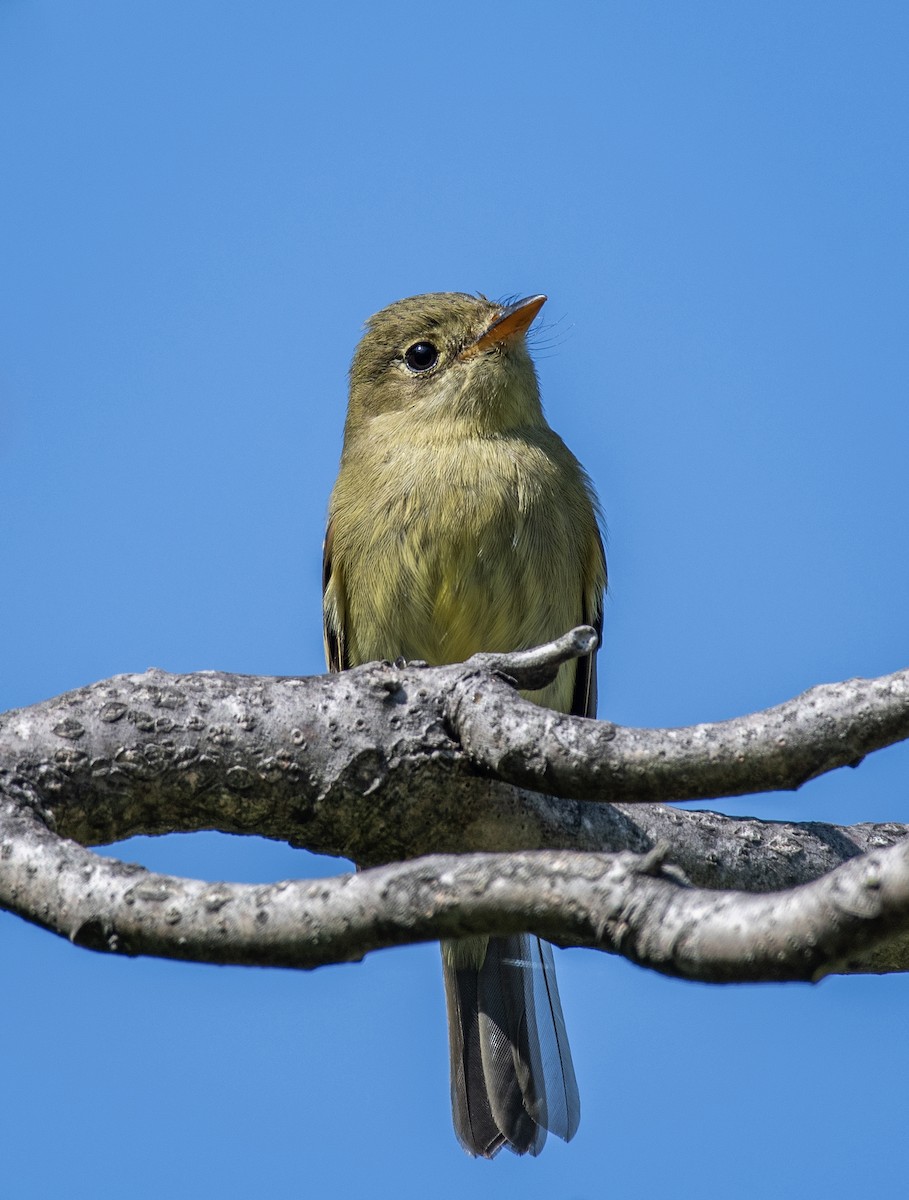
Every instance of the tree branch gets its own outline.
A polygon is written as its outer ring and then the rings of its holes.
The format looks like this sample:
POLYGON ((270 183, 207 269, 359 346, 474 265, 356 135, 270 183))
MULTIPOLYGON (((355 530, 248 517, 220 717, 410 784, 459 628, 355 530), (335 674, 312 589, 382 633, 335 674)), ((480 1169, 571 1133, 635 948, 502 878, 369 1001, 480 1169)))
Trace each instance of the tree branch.
MULTIPOLYGON (((619 953, 663 973, 710 982, 812 980, 832 970, 835 963, 909 930, 909 841, 846 863, 823 878, 787 892, 759 895, 688 888, 663 869, 664 847, 647 856, 540 852, 429 857, 320 881, 290 881, 260 886, 203 882, 162 875, 93 854, 50 833, 35 814, 5 802, 0 808, 4 902, 15 912, 88 948, 125 955, 143 954, 205 962, 309 968, 359 958, 373 950, 411 942, 481 933, 535 932, 561 943, 619 953)), ((842 965, 861 970, 858 960, 842 965)))
MULTIPOLYGON (((566 943, 619 950, 661 970, 685 974, 690 968, 658 948, 670 914, 678 912, 685 946, 719 925, 719 912, 744 926, 737 978, 806 978, 807 974, 775 975, 761 948, 776 925, 803 946, 803 935, 850 970, 909 970, 909 944, 893 897, 902 885, 887 875, 888 901, 870 923, 845 923, 823 887, 812 901, 740 895, 805 884, 846 863, 853 892, 865 866, 847 861, 889 845, 909 832, 897 823, 840 827, 739 819, 639 802, 787 788, 909 735, 909 672, 821 687, 763 713, 684 730, 633 730, 553 713, 520 700, 512 686, 539 687, 566 659, 589 651, 593 631, 580 629, 547 646, 514 655, 480 656, 463 665, 440 668, 375 663, 340 675, 303 679, 268 679, 221 674, 121 676, 0 717, 0 796, 5 798, 0 904, 78 941, 121 950, 218 961, 333 962, 386 944, 456 933, 534 930, 566 943), (274 885, 273 892, 166 879, 91 854, 66 838, 91 846, 137 834, 203 829, 260 834, 372 866, 432 854, 434 858, 339 881, 274 885), (305 931, 317 919, 306 906, 321 895, 350 917, 343 896, 365 905, 354 938, 317 935, 318 951, 296 942, 261 940, 258 960, 251 945, 227 947, 221 927, 204 925, 214 886, 232 912, 280 930, 272 915, 293 911, 305 931), (656 926, 643 922, 627 937, 609 934, 605 908, 596 919, 593 903, 617 904, 623 923, 653 882, 674 898, 656 926), (738 890, 721 897, 640 872, 639 859, 662 841, 689 884, 738 890), (412 896, 423 905, 404 912, 399 888, 391 909, 367 890, 375 879, 423 880, 412 896), (591 872, 617 880, 611 855, 621 851, 636 886, 620 903, 590 883, 591 872), (503 881, 529 880, 532 865, 541 907, 503 881), (516 876, 503 858, 488 851, 512 851, 516 876), (449 879, 461 895, 462 913, 449 894, 449 879), (440 852, 470 855, 450 862, 440 852)), ((784 970, 818 972, 830 962, 798 951, 784 970)), ((646 913, 660 909, 651 896, 646 913)))
MULTIPOLYGON (((628 803, 696 800, 798 788, 811 779, 842 766, 856 766, 866 754, 909 738, 909 669, 884 676, 817 686, 778 706, 731 720, 676 729, 636 729, 564 715, 515 698, 501 680, 473 679, 468 675, 458 682, 448 716, 456 738, 477 765, 504 781, 561 796, 628 803)), ((489 665, 504 670, 508 656, 488 656, 489 665)), ((565 650, 564 640, 538 650, 553 649, 554 655, 565 650)), ((486 655, 470 661, 485 664, 486 655)), ((522 675, 512 663, 511 675, 522 675)))

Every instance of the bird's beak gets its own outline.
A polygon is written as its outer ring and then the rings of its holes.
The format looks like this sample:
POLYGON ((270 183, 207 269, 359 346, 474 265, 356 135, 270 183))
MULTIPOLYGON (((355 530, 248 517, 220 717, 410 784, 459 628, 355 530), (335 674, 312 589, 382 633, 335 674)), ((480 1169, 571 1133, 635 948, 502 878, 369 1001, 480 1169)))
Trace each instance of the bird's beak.
POLYGON ((494 346, 525 333, 548 298, 544 295, 535 295, 521 300, 501 310, 496 318, 489 325, 475 342, 466 347, 459 357, 464 358, 490 349, 494 346))

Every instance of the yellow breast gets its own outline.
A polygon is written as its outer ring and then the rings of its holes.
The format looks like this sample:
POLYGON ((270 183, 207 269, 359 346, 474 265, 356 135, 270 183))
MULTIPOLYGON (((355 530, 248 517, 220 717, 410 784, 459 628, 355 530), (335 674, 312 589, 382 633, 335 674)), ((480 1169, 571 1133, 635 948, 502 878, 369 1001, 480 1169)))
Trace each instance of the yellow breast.
MULTIPOLYGON (((456 450, 427 443, 373 445, 371 453, 343 467, 331 503, 334 575, 328 600, 344 630, 350 664, 400 656, 436 664, 461 661, 480 651, 507 651, 529 647, 564 633, 593 611, 604 582, 593 507, 582 472, 562 442, 547 428, 524 435, 461 439, 456 450), (359 487, 347 488, 344 472, 358 471, 359 487)), ((530 698, 564 711, 570 707, 575 665, 567 664, 553 685, 530 698)))

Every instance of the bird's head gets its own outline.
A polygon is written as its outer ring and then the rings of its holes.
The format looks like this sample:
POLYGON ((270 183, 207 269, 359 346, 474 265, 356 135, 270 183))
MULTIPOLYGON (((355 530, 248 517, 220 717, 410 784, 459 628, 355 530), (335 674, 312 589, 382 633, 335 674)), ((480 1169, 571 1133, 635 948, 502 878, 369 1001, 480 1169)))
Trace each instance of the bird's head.
POLYGON ((409 420, 452 423, 491 433, 543 422, 535 369, 527 349, 524 335, 547 298, 541 294, 511 303, 496 303, 483 297, 460 293, 433 293, 400 300, 375 314, 367 323, 366 332, 355 352, 350 374, 349 433, 388 413, 405 414, 409 420))

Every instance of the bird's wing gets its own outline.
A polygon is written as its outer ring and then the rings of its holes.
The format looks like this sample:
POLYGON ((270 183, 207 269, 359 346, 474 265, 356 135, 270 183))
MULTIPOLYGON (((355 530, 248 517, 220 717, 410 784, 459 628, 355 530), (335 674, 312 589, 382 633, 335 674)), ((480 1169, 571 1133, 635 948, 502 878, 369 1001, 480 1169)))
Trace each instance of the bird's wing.
MULTIPOLYGON (((597 651, 602 637, 604 589, 592 604, 585 598, 582 614, 583 623, 590 625, 595 629, 598 638, 597 647, 577 664, 571 714, 592 718, 596 718, 597 702, 597 668, 596 663, 597 651)), ((603 577, 606 573, 606 561, 602 538, 597 531, 595 553, 598 557, 598 563, 602 565, 603 577)))
POLYGON ((333 525, 329 519, 323 546, 323 564, 322 585, 323 607, 323 630, 326 661, 330 671, 335 672, 343 670, 348 666, 343 614, 344 610, 343 583, 340 571, 335 570, 333 562, 333 525))

